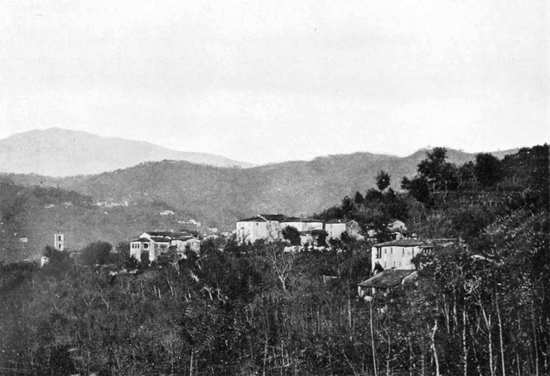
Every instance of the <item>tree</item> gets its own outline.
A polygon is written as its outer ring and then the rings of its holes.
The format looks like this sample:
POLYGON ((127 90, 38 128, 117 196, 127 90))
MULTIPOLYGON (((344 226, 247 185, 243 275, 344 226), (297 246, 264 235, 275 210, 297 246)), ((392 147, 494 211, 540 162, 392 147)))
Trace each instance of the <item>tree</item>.
POLYGON ((430 151, 427 152, 427 158, 420 162, 418 166, 418 171, 419 175, 425 178, 432 192, 439 191, 445 191, 455 189, 458 183, 456 167, 452 164, 446 161, 447 155, 447 150, 441 147, 437 147, 430 151))
POLYGON ((355 209, 355 208, 354 204, 352 200, 349 196, 345 196, 342 202, 341 208, 344 215, 344 216, 349 217, 351 214, 355 209))
POLYGON ((301 240, 300 237, 300 233, 295 227, 291 226, 287 226, 283 228, 282 232, 283 238, 290 241, 291 245, 300 245, 301 240))
POLYGON ((361 194, 360 192, 356 192, 355 196, 354 201, 356 205, 360 205, 363 204, 364 198, 361 194))
POLYGON ((430 191, 427 179, 421 176, 418 176, 412 179, 408 179, 406 176, 402 180, 401 187, 406 190, 417 200, 425 204, 429 203, 430 199, 430 191))
POLYGON ((81 250, 79 259, 82 264, 89 265, 102 264, 106 264, 110 262, 110 253, 112 249, 112 245, 110 243, 101 241, 91 243, 81 250))
POLYGON ((493 155, 486 153, 481 153, 476 155, 476 161, 474 169, 476 178, 483 188, 486 188, 494 186, 497 183, 503 178, 503 173, 501 161, 493 155))
POLYGON ((457 172, 458 180, 458 189, 463 190, 472 190, 476 188, 477 180, 476 181, 475 167, 474 163, 470 161, 466 163, 459 167, 457 172))
POLYGON ((281 284, 282 289, 285 293, 288 287, 287 282, 289 275, 292 270, 294 265, 295 258, 294 253, 284 252, 283 248, 280 244, 273 243, 266 245, 265 252, 265 257, 271 267, 273 272, 281 284))
POLYGON ((376 177, 376 184, 378 188, 380 191, 384 191, 389 186, 391 182, 391 178, 389 174, 385 171, 381 170, 376 177))
POLYGON ((328 233, 324 230, 320 229, 316 229, 311 231, 311 233, 315 240, 315 243, 319 246, 325 246, 327 245, 326 240, 328 233))

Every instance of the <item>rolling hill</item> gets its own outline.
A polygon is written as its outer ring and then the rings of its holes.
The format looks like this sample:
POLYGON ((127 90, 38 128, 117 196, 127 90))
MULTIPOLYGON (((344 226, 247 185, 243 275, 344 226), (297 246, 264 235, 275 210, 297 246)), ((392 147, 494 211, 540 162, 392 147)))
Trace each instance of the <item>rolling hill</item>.
POLYGON ((185 213, 172 208, 162 202, 137 202, 133 204, 111 205, 97 204, 92 198, 78 193, 50 187, 25 187, 18 185, 7 179, 0 179, 0 235, 2 239, 0 246, 0 262, 11 262, 28 258, 35 259, 39 257, 44 246, 53 244, 54 233, 63 231, 68 249, 77 250, 94 241, 101 240, 109 242, 115 245, 122 241, 127 241, 135 237, 146 229, 169 229, 178 230, 184 228, 196 230, 185 213))
MULTIPOLYGON (((127 201, 131 203, 161 201, 174 208, 185 211, 201 221, 226 229, 231 229, 238 218, 264 212, 279 212, 291 215, 308 215, 322 210, 339 202, 343 196, 365 191, 374 186, 376 174, 382 169, 391 173, 393 189, 398 189, 403 176, 415 175, 417 165, 425 156, 426 150, 421 150, 407 157, 363 153, 320 157, 310 161, 296 161, 267 165, 244 169, 207 166, 180 161, 145 162, 129 168, 88 176, 57 179, 33 175, 10 175, 11 179, 18 183, 28 185, 37 184, 56 186, 75 191, 98 200, 127 201)), ((460 164, 473 159, 475 155, 449 149, 448 154, 450 161, 460 164)), ((501 156, 507 152, 499 152, 501 156)))
POLYGON ((0 141, 0 171, 8 173, 31 173, 59 177, 88 174, 94 174, 129 167, 145 161, 158 161, 166 159, 187 161, 200 164, 224 167, 250 167, 250 164, 231 160, 227 158, 213 154, 176 151, 145 142, 127 140, 123 139, 102 137, 88 133, 57 128, 44 129, 15 134, 0 141))

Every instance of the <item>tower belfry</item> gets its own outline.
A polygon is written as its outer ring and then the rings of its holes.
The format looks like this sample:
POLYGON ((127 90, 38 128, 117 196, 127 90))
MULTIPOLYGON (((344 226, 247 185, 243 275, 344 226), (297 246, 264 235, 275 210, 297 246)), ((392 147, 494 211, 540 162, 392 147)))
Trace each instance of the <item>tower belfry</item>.
POLYGON ((54 236, 54 248, 55 248, 60 251, 63 251, 64 249, 64 234, 62 233, 55 233, 54 236))

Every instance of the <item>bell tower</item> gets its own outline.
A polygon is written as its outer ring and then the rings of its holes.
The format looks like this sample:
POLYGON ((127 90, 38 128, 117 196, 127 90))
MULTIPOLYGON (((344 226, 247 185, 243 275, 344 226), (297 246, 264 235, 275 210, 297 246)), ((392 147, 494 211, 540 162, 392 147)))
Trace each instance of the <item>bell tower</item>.
POLYGON ((55 248, 60 251, 63 251, 64 249, 64 234, 62 233, 55 233, 54 236, 54 248, 55 248))

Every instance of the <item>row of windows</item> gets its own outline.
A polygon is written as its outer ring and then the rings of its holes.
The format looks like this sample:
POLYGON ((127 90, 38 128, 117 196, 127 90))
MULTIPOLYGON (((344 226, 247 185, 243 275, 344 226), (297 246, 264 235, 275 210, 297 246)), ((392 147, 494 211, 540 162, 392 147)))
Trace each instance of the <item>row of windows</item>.
MULTIPOLYGON (((379 247, 375 250, 377 251, 376 258, 378 258, 378 259, 382 257, 382 249, 383 248, 379 247)), ((415 252, 413 247, 409 253, 410 254, 414 257, 415 256, 415 252)), ((405 253, 405 247, 402 247, 402 254, 404 257, 405 253)), ((388 249, 384 249, 384 255, 387 255, 388 253, 388 249)), ((394 255, 393 254, 393 248, 390 248, 390 254, 394 255)))
MULTIPOLYGON (((140 247, 140 243, 132 243, 131 246, 132 249, 139 249, 140 247)), ((149 247, 149 243, 143 243, 143 247, 144 249, 148 249, 149 247)))

